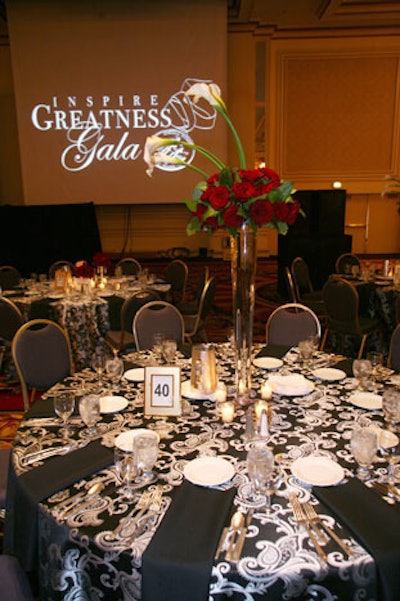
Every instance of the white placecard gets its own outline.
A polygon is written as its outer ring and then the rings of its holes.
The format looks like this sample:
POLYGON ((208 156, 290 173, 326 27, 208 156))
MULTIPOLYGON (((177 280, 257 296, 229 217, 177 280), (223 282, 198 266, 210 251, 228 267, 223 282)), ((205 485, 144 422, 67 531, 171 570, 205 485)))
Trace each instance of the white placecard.
POLYGON ((180 377, 180 367, 165 366, 161 367, 145 367, 145 401, 144 405, 145 415, 181 415, 182 411, 181 400, 180 377))

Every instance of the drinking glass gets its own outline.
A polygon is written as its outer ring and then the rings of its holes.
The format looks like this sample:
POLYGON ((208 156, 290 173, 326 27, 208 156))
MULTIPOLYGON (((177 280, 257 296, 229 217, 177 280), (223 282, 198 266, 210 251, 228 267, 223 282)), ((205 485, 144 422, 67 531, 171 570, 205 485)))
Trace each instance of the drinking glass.
POLYGON ((147 483, 155 479, 155 475, 153 469, 158 457, 159 450, 157 436, 149 435, 141 435, 134 438, 134 445, 138 466, 140 470, 144 481, 147 483))
POLYGON ((124 372, 124 364, 122 359, 116 354, 112 358, 108 358, 105 363, 105 368, 106 374, 109 379, 111 383, 111 387, 118 388, 119 383, 124 372))
MULTIPOLYGON (((387 389, 382 396, 382 405, 385 422, 387 423, 389 431, 396 432, 398 425, 400 422, 400 391, 393 389, 387 389)), ((390 486, 395 485, 395 466, 396 462, 395 457, 396 447, 388 449, 389 460, 388 458, 388 473, 389 495, 390 493, 390 486)))
POLYGON ((53 401, 54 405, 54 409, 57 416, 61 418, 62 423, 62 427, 60 429, 60 433, 66 438, 70 435, 72 431, 68 425, 68 421, 70 417, 74 411, 75 405, 75 395, 71 392, 63 392, 55 396, 53 401))
MULTIPOLYGON (((249 450, 247 456, 247 466, 249 477, 252 483, 252 497, 259 498, 262 492, 265 491, 266 486, 271 481, 274 467, 274 456, 271 450, 264 447, 254 447, 249 450)), ((267 509, 270 505, 270 495, 266 494, 267 504, 267 509)))
POLYGON ((98 396, 93 394, 89 394, 81 398, 79 404, 79 413, 82 419, 87 427, 87 432, 89 436, 97 435, 98 430, 96 425, 100 418, 100 400, 98 396))
POLYGON ((371 375, 372 371, 372 365, 370 361, 366 359, 355 359, 352 364, 352 368, 354 376, 358 381, 358 390, 367 390, 368 386, 368 379, 371 375))
POLYGON ((157 358, 161 358, 162 354, 163 347, 162 345, 164 337, 165 336, 161 333, 157 332, 153 334, 153 345, 152 349, 157 358))
POLYGON ((177 341, 173 339, 163 339, 161 345, 162 343, 162 353, 166 363, 173 363, 174 360, 176 355, 177 349, 177 341))
POLYGON ((370 468, 376 455, 378 448, 378 444, 377 433, 371 429, 366 427, 362 428, 356 428, 352 431, 351 442, 351 450, 355 459, 359 466, 357 472, 357 476, 360 480, 365 481, 370 477, 370 468))
POLYGON ((102 378, 105 368, 105 357, 103 353, 101 352, 94 352, 92 356, 91 367, 92 365, 93 370, 97 373, 98 377, 99 384, 101 384, 102 378))
POLYGON ((314 351, 314 343, 309 339, 305 340, 303 340, 298 343, 298 347, 300 354, 302 360, 304 364, 308 363, 311 359, 313 355, 314 351))
POLYGON ((132 483, 137 477, 140 472, 136 456, 135 448, 129 449, 124 449, 115 447, 114 454, 114 461, 117 473, 119 477, 125 484, 122 490, 123 495, 130 500, 133 498, 134 494, 132 487, 132 483))
POLYGON ((371 351, 367 353, 367 358, 371 363, 372 369, 371 376, 372 386, 375 391, 378 387, 377 381, 377 377, 379 376, 379 369, 383 364, 383 353, 376 351, 371 351))

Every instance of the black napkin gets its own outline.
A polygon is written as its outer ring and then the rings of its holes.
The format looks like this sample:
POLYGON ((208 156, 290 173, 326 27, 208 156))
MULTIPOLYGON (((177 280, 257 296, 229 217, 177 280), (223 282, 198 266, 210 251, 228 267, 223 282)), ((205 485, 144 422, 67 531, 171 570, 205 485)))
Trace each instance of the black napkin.
POLYGON ((286 345, 268 344, 262 348, 256 356, 257 357, 273 357, 281 359, 290 349, 292 345, 286 345))
POLYGON ((236 492, 235 488, 223 491, 196 486, 184 480, 154 536, 142 557, 142 601, 207 601, 208 597, 209 583, 216 549, 223 528, 228 522, 228 518, 236 492))
POLYGON ((30 408, 25 415, 25 419, 34 418, 48 417, 52 417, 56 418, 54 410, 54 403, 52 397, 49 397, 45 399, 37 399, 30 408))
POLYGON ((353 375, 353 368, 352 370, 353 359, 345 359, 335 363, 333 367, 340 369, 344 371, 348 377, 352 377, 353 375))
POLYGON ((38 516, 39 502, 49 496, 81 479, 99 471, 113 463, 113 450, 103 447, 99 441, 94 441, 84 448, 72 452, 66 455, 47 459, 44 464, 32 469, 17 477, 12 465, 9 472, 5 532, 5 549, 10 553, 18 556, 24 569, 28 571, 34 571, 37 567, 37 556, 38 516))
POLYGON ((389 505, 374 491, 368 488, 356 478, 352 478, 346 483, 340 486, 323 488, 314 487, 313 491, 316 497, 323 503, 369 552, 376 560, 379 596, 380 601, 398 601, 400 592, 400 512, 396 506, 389 505))

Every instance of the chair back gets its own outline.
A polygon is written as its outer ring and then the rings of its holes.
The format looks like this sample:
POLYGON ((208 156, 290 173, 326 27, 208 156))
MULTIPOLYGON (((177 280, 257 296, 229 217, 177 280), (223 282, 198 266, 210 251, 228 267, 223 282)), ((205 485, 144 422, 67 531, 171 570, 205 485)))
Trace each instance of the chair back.
POLYGON ((295 287, 291 271, 289 267, 285 265, 284 273, 287 292, 291 302, 293 303, 297 303, 298 301, 295 287))
POLYGON ((68 336, 64 329, 55 322, 45 319, 36 319, 23 324, 16 333, 12 342, 12 355, 21 384, 22 388, 25 409, 29 409, 29 402, 28 387, 33 389, 46 390, 72 373, 72 357, 70 344, 68 336))
POLYGON ((314 335, 321 336, 321 324, 316 314, 308 307, 300 303, 286 303, 273 311, 269 317, 266 324, 266 340, 268 344, 290 345, 295 346, 302 340, 314 335))
POLYGON ((132 257, 125 257, 118 262, 116 266, 117 269, 120 268, 122 275, 131 275, 133 276, 138 274, 142 269, 141 265, 138 260, 132 257))
POLYGON ((0 297, 0 338, 1 338, 10 343, 14 337, 15 334, 25 320, 20 310, 14 302, 9 299, 4 297, 0 297))
POLYGON ((4 290, 9 290, 17 287, 21 280, 21 275, 19 271, 15 267, 8 265, 0 266, 0 287, 4 290))
POLYGON ((330 277, 324 285, 322 292, 326 310, 327 320, 328 327, 338 332, 350 334, 360 334, 359 307, 359 297, 357 289, 349 282, 339 277, 330 277))
POLYGON ((298 302, 301 302, 302 297, 306 294, 310 294, 314 291, 310 277, 309 269, 308 265, 305 260, 301 257, 297 257, 292 261, 291 268, 291 272, 294 284, 295 292, 298 302))
POLYGON ((154 333, 161 333, 166 337, 176 340, 178 344, 182 344, 184 339, 184 323, 182 315, 175 306, 165 301, 153 301, 146 304, 139 309, 136 314, 133 321, 133 333, 137 350, 152 349, 154 342, 154 333))
POLYGON ((64 267, 67 267, 72 277, 74 275, 74 271, 75 269, 73 263, 67 260, 59 260, 52 263, 49 268, 49 279, 54 279, 56 271, 64 267))
POLYGON ((353 266, 357 266, 361 270, 361 262, 359 258, 355 254, 351 253, 342 253, 337 259, 335 263, 335 270, 337 274, 347 274, 351 275, 353 266))
POLYGON ((132 333, 133 320, 138 310, 147 303, 154 301, 161 300, 160 295, 155 291, 143 289, 133 294, 125 300, 121 308, 120 318, 121 322, 121 330, 132 333))
POLYGON ((209 272, 209 268, 208 266, 204 266, 201 273, 196 290, 195 298, 196 300, 197 305, 199 305, 201 298, 203 292, 206 284, 210 277, 209 272))
POLYGON ((185 294, 188 276, 188 269, 187 265, 182 259, 176 259, 169 262, 166 268, 165 274, 165 278, 167 282, 171 284, 171 293, 173 302, 182 302, 185 296, 185 294))
POLYGON ((395 328, 392 333, 389 346, 388 361, 387 363, 389 368, 396 371, 400 371, 400 323, 395 328))
POLYGON ((203 290, 198 306, 197 315, 188 315, 184 317, 185 323, 185 336, 190 342, 194 336, 200 332, 204 332, 204 323, 213 306, 214 299, 217 281, 214 275, 207 280, 203 290))

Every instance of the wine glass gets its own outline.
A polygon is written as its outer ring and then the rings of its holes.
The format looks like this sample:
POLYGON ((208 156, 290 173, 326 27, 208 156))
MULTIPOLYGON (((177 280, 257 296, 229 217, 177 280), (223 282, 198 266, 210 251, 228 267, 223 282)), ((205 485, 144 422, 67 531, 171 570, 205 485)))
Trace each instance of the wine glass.
MULTIPOLYGON (((249 477, 252 483, 252 497, 256 499, 259 498, 263 490, 265 490, 265 485, 271 480, 274 466, 274 456, 271 450, 265 447, 253 447, 248 451, 247 458, 247 466, 249 477)), ((269 495, 267 495, 267 507, 271 501, 269 495)))
POLYGON ((155 332, 153 335, 153 345, 152 349, 154 354, 155 354, 156 358, 160 358, 162 356, 163 344, 164 335, 163 334, 159 332, 155 332))
POLYGON ((140 472, 136 456, 136 452, 135 448, 130 449, 115 447, 114 452, 114 461, 117 473, 119 477, 126 484, 122 490, 123 495, 130 500, 133 498, 134 494, 132 487, 132 480, 135 480, 140 472))
POLYGON ((298 343, 298 347, 303 364, 305 365, 309 363, 313 355, 314 351, 314 347, 313 342, 309 339, 305 340, 303 340, 298 343))
POLYGON ((102 376, 104 372, 105 368, 105 357, 103 353, 101 352, 95 352, 92 354, 92 358, 91 365, 96 374, 97 372, 99 385, 101 385, 102 380, 102 376))
POLYGON ((383 364, 383 353, 376 351, 371 351, 367 353, 367 360, 371 361, 372 371, 371 375, 372 385, 373 390, 377 390, 378 386, 377 381, 377 377, 379 374, 379 369, 383 364))
POLYGON ((137 463, 146 484, 150 482, 156 477, 152 470, 157 460, 159 451, 157 436, 151 435, 141 435, 134 438, 134 446, 136 454, 137 463))
POLYGON ((352 368, 354 376, 358 381, 358 390, 367 390, 368 386, 368 379, 371 375, 372 371, 372 365, 370 361, 366 359, 355 359, 352 364, 352 368))
POLYGON ((123 361, 116 352, 112 358, 107 358, 105 362, 105 372, 111 383, 111 388, 117 388, 124 372, 124 363, 123 361))
POLYGON ((370 467, 374 460, 378 449, 378 442, 377 433, 373 430, 366 427, 356 428, 352 431, 351 442, 351 450, 355 459, 359 466, 357 472, 357 476, 360 480, 365 481, 370 477, 370 467))
POLYGON ((162 352, 164 359, 168 364, 173 363, 174 360, 176 355, 177 349, 177 341, 173 339, 171 339, 165 338, 167 339, 163 339, 161 343, 162 347, 162 352))
POLYGON ((98 430, 96 425, 100 418, 100 400, 98 395, 93 394, 89 394, 81 398, 79 402, 79 413, 82 419, 87 427, 87 432, 90 437, 97 434, 98 430))
POLYGON ((53 400, 54 405, 54 409, 57 416, 61 418, 62 423, 62 427, 60 429, 60 433, 63 437, 68 438, 72 431, 68 426, 68 421, 70 417, 74 411, 75 405, 75 395, 71 392, 63 392, 56 395, 53 400))

